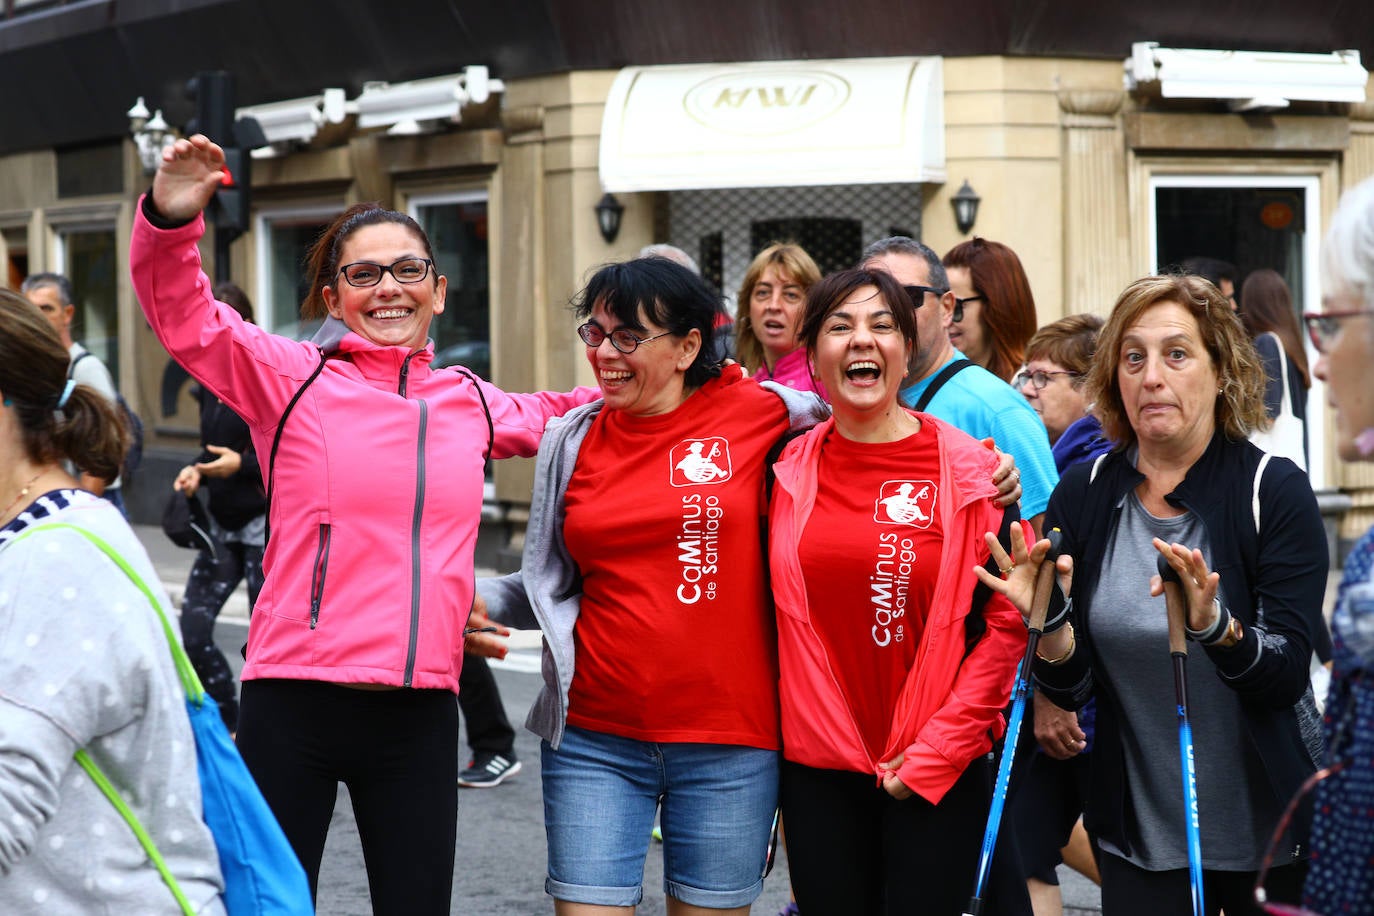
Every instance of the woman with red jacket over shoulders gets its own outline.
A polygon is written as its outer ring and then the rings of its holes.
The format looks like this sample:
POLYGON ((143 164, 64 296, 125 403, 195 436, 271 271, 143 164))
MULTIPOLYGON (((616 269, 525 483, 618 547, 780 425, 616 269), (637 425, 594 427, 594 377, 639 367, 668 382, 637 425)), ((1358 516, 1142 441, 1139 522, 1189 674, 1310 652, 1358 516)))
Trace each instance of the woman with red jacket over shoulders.
MULTIPOLYGON (((916 338, 915 317, 901 288, 883 271, 849 270, 824 278, 809 294, 800 332, 819 379, 830 395, 834 416, 788 446, 778 463, 770 515, 770 560, 778 626, 783 754, 780 804, 787 827, 790 870, 799 908, 803 914, 900 913, 959 914, 972 886, 990 797, 991 767, 988 757, 1027 637, 1015 607, 977 584, 968 567, 989 557, 980 532, 1009 525, 1016 515, 995 507, 989 477, 995 459, 981 444, 948 424, 901 407, 897 397, 916 338)), ((992 898, 988 912, 1018 911, 1027 907, 1022 883, 1018 899, 992 898)))
POLYGON ((355 204, 331 223, 312 251, 306 317, 329 317, 315 342, 298 342, 272 335, 213 298, 197 252, 205 208, 224 177, 223 151, 199 134, 167 147, 150 193, 141 200, 131 239, 131 277, 148 322, 173 357, 248 424, 271 495, 264 585, 252 615, 243 678, 237 745, 310 878, 313 893, 339 783, 348 785, 359 829, 375 913, 449 914, 457 823, 457 693, 466 625, 474 594, 473 556, 482 502, 485 458, 534 455, 547 420, 589 400, 595 391, 509 395, 463 371, 433 370, 429 324, 444 308, 447 280, 434 271, 432 247, 414 219, 374 204, 355 204))

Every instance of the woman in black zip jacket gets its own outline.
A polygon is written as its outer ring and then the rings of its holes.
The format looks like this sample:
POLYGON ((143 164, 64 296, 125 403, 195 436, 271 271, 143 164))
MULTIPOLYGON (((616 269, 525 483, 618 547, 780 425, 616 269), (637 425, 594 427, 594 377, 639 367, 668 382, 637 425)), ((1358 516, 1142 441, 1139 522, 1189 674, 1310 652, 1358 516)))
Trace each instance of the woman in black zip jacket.
MULTIPOLYGON (((1267 456, 1246 440, 1247 430, 1264 421, 1262 365, 1244 330, 1216 288, 1194 277, 1164 276, 1141 279, 1123 291, 1099 339, 1087 386, 1114 451, 1068 470, 1050 500, 1045 525, 1061 529, 1067 559, 1060 561, 1061 586, 1070 589, 1071 610, 1053 615, 1038 651, 1036 682, 1055 703, 1072 710, 1097 697, 1097 730, 1085 824, 1099 845, 1104 916, 1190 914, 1191 904, 1176 706, 1164 603, 1155 563, 1162 554, 1181 575, 1192 647, 1187 664, 1206 904, 1231 916, 1259 912, 1251 892, 1265 847, 1285 806, 1321 757, 1319 724, 1308 684, 1312 649, 1326 638, 1321 610, 1329 563, 1320 514, 1306 475, 1289 460, 1267 456)), ((1267 882, 1270 899, 1296 901, 1304 877, 1309 812, 1295 819, 1267 882)), ((1037 565, 1020 549, 1002 567, 1006 579, 981 576, 1026 612, 1037 565)))
MULTIPOLYGON (((205 689, 217 702, 223 719, 231 732, 237 729, 238 705, 231 666, 212 638, 215 622, 227 599, 241 581, 246 581, 250 612, 264 583, 263 558, 265 544, 267 503, 257 458, 246 423, 206 388, 196 385, 194 391, 200 406, 200 435, 203 460, 182 468, 175 479, 173 488, 192 497, 201 486, 206 489, 216 551, 201 549, 194 562, 184 592, 180 622, 184 646, 205 689)), ((214 289, 215 298, 234 307, 246 321, 253 321, 253 306, 245 293, 233 283, 220 283, 214 289)))

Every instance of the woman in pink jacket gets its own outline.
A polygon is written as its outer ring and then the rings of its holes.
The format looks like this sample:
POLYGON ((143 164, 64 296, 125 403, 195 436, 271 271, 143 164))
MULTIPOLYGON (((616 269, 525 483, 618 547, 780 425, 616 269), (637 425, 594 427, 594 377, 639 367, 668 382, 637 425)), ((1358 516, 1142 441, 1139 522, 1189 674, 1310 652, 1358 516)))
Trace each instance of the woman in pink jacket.
POLYGON ((174 359, 248 423, 268 488, 270 535, 264 561, 266 578, 252 617, 244 668, 238 746, 315 886, 339 781, 350 787, 376 913, 448 914, 456 839, 458 678, 463 658, 463 630, 474 598, 473 555, 481 507, 484 458, 535 454, 546 420, 592 398, 595 388, 560 394, 509 395, 461 370, 434 370, 428 328, 445 304, 446 278, 436 275, 430 243, 408 216, 369 203, 348 208, 323 234, 311 253, 311 292, 303 308, 307 318, 329 316, 315 342, 297 342, 265 332, 213 298, 196 249, 205 225, 201 214, 223 177, 223 150, 201 135, 170 145, 135 222, 130 250, 134 285, 152 328, 174 359))
MULTIPOLYGON (((915 316, 901 287, 884 271, 848 270, 822 279, 809 294, 800 332, 819 379, 831 395, 833 417, 789 445, 775 466, 776 482, 770 514, 770 561, 779 630, 783 748, 781 799, 792 879, 800 911, 808 916, 860 913, 959 914, 972 888, 992 781, 987 754, 1003 726, 1001 716, 1026 639, 1019 615, 1007 600, 979 587, 969 568, 989 558, 980 534, 989 525, 1006 529, 1015 516, 994 506, 989 478, 996 459, 983 445, 948 424, 901 407, 897 397, 916 338, 915 316)), ((989 912, 1006 913, 1025 904, 1023 883, 1009 882, 1021 900, 992 900, 989 912)))
POLYGON ((815 262, 801 246, 790 242, 775 242, 759 252, 747 269, 737 296, 736 331, 736 351, 740 363, 758 381, 774 381, 797 390, 814 392, 824 398, 825 392, 814 379, 798 334, 802 313, 808 290, 820 279, 821 273, 815 262))

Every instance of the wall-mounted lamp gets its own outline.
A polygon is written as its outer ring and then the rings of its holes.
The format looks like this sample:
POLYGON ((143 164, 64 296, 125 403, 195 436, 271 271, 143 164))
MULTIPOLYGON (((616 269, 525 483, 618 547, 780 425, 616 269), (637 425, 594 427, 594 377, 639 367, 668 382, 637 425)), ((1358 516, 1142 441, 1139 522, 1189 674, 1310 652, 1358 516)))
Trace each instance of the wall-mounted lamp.
POLYGON ((961 234, 968 234, 975 224, 981 199, 965 178, 961 188, 951 197, 951 203, 954 213, 957 228, 961 234))
POLYGON ((598 225, 603 239, 609 244, 614 242, 619 232, 624 207, 613 194, 609 193, 604 194, 595 208, 598 225))
POLYGON ((148 175, 154 174, 159 166, 163 149, 175 141, 176 134, 163 118, 161 109, 150 116, 143 97, 139 97, 135 103, 126 113, 130 123, 130 132, 135 144, 144 173, 148 175))

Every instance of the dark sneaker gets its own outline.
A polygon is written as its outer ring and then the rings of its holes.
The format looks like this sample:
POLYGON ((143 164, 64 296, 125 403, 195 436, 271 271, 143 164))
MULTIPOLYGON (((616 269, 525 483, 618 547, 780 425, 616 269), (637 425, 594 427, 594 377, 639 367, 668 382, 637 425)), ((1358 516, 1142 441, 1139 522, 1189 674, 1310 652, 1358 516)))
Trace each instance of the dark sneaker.
POLYGON ((519 761, 497 754, 476 756, 467 769, 460 773, 457 782, 460 787, 477 788, 487 788, 497 786, 520 772, 521 766, 519 761))

